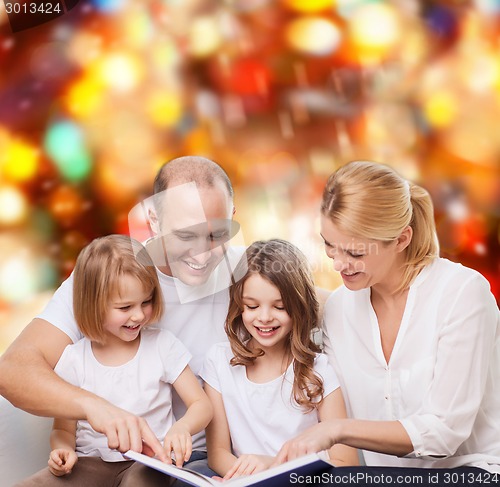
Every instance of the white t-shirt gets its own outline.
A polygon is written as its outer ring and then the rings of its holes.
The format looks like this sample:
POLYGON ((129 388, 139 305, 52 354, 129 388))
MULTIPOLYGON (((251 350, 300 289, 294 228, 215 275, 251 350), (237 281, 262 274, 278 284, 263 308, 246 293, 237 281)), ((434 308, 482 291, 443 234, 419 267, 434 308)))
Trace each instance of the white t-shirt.
POLYGON ((462 465, 472 465, 495 471, 500 471, 500 314, 486 279, 475 271, 445 259, 439 258, 421 271, 410 288, 400 328, 389 363, 384 359, 376 315, 370 301, 370 289, 351 291, 343 286, 333 292, 326 303, 324 312, 325 350, 339 378, 350 416, 359 419, 388 421, 399 420, 410 437, 415 450, 404 458, 365 451, 364 455, 367 465, 415 467, 454 467, 462 465))
MULTIPOLYGON (((207 356, 201 375, 204 381, 221 394, 229 427, 233 451, 236 456, 243 454, 257 454, 275 456, 284 442, 319 422, 317 409, 306 414, 292 399, 293 376, 293 361, 288 368, 285 374, 267 383, 254 383, 247 378, 245 365, 231 366, 229 362, 233 356, 229 343, 225 342, 213 346, 207 356)), ((324 380, 324 398, 339 387, 339 382, 325 355, 317 354, 313 369, 324 380)))
MULTIPOLYGON (((135 356, 125 364, 118 366, 107 366, 102 364, 95 358, 90 341, 86 338, 66 347, 54 371, 62 378, 68 382, 98 395, 111 403, 145 419, 161 443, 174 421, 172 406, 172 385, 188 364, 191 356, 184 346, 168 331, 145 328, 141 331, 139 348, 135 356)), ((106 436, 93 430, 87 421, 81 420, 77 422, 76 449, 78 456, 97 456, 106 461, 124 461, 121 452, 108 449, 106 436)))
MULTIPOLYGON (((213 344, 227 340, 224 327, 229 301, 229 294, 227 288, 206 296, 207 287, 217 280, 220 269, 226 280, 227 276, 226 267, 229 260, 232 269, 245 251, 244 247, 229 247, 227 254, 228 260, 223 260, 203 289, 204 297, 186 302, 185 296, 197 290, 190 288, 177 279, 166 275, 157 270, 165 305, 165 310, 161 319, 154 327, 167 329, 175 335, 185 346, 191 354, 192 358, 189 364, 191 369, 198 378, 207 351, 213 344), (185 298, 180 302, 179 294, 185 298)), ((46 320, 68 335, 73 342, 80 340, 83 336, 80 332, 75 321, 73 313, 73 274, 63 282, 45 308, 37 317, 46 320)), ((176 418, 181 418, 187 409, 174 390, 174 414, 176 418)), ((206 449, 204 431, 193 437, 193 449, 206 449)), ((220 283, 213 288, 220 288, 220 283)))

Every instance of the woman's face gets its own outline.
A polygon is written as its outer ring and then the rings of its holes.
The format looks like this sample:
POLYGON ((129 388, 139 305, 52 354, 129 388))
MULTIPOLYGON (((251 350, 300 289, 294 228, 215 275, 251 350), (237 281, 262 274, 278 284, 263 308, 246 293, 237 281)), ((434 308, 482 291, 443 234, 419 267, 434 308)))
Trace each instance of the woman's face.
POLYGON ((402 263, 402 255, 397 239, 387 243, 376 240, 353 237, 341 232, 328 216, 321 215, 321 235, 324 241, 326 254, 334 261, 334 269, 340 273, 345 286, 352 291, 367 288, 379 284, 389 284, 399 279, 401 274, 400 267, 402 263))

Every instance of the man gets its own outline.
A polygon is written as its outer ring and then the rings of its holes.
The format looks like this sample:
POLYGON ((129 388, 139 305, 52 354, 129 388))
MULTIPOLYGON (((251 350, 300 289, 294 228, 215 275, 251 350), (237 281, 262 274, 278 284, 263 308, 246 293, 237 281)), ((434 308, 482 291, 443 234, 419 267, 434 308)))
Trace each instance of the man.
MULTIPOLYGON (((194 357, 189 364, 197 376, 200 370, 205 353, 212 344, 226 339, 223 328, 228 306, 229 262, 234 262, 238 254, 225 246, 237 228, 232 222, 234 211, 232 186, 225 172, 214 162, 196 155, 176 159, 164 165, 159 172, 154 183, 155 205, 148 210, 151 224, 156 234, 146 245, 154 257, 165 301, 165 313, 157 326, 168 328, 184 343, 194 357)), ((0 359, 0 393, 16 406, 36 415, 87 420, 95 430, 107 435, 109 447, 124 452, 130 449, 156 454, 160 459, 165 459, 161 446, 144 420, 116 407, 99 397, 66 383, 55 374, 53 369, 66 346, 80 339, 81 335, 74 320, 72 305, 72 276, 63 283, 42 313, 28 325, 0 359)), ((206 459, 204 435, 194 438, 192 461, 206 459)), ((174 400, 174 414, 182 414, 183 405, 174 400)))

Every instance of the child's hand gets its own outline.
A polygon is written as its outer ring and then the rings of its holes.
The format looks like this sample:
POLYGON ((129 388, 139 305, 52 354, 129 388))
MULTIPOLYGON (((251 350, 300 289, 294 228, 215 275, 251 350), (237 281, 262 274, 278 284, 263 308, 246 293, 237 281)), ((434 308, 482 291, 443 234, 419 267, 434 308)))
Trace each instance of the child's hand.
POLYGON ((275 458, 262 455, 245 454, 247 455, 241 455, 223 478, 223 480, 254 474, 269 468, 273 462, 275 458))
POLYGON ((49 458, 48 465, 49 470, 53 475, 58 476, 63 476, 71 473, 74 466, 78 461, 78 457, 75 451, 71 450, 61 449, 56 449, 51 451, 49 458))
MULTIPOLYGON (((171 454, 174 453, 176 466, 182 467, 183 463, 189 460, 192 452, 192 440, 190 432, 186 426, 181 422, 176 422, 167 433, 164 440, 163 447, 168 459, 171 459, 171 454)), ((167 464, 172 462, 167 460, 167 464)))

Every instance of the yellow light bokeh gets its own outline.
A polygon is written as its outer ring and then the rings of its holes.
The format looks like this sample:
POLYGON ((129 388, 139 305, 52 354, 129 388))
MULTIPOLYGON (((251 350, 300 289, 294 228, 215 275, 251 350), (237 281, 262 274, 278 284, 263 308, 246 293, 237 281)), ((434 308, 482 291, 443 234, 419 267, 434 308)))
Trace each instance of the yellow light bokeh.
POLYGON ((96 113, 102 106, 104 95, 104 87, 94 76, 88 75, 71 85, 64 99, 65 106, 70 113, 77 118, 86 118, 96 113))
POLYGON ((333 10, 335 6, 336 2, 333 0, 284 0, 285 5, 291 9, 297 12, 306 13, 313 13, 328 9, 329 10, 333 10))
POLYGON ((432 126, 436 128, 441 128, 449 126, 457 117, 457 111, 458 101, 452 93, 448 91, 436 91, 429 96, 423 105, 423 111, 428 122, 432 126))
POLYGON ((182 117, 184 108, 181 97, 179 94, 173 91, 159 91, 151 94, 148 98, 146 108, 148 114, 155 125, 162 127, 172 127, 176 125, 182 117))
POLYGON ((2 172, 7 179, 13 182, 24 182, 33 178, 37 171, 39 158, 39 150, 29 144, 19 140, 12 140, 3 151, 5 151, 2 155, 2 172))

